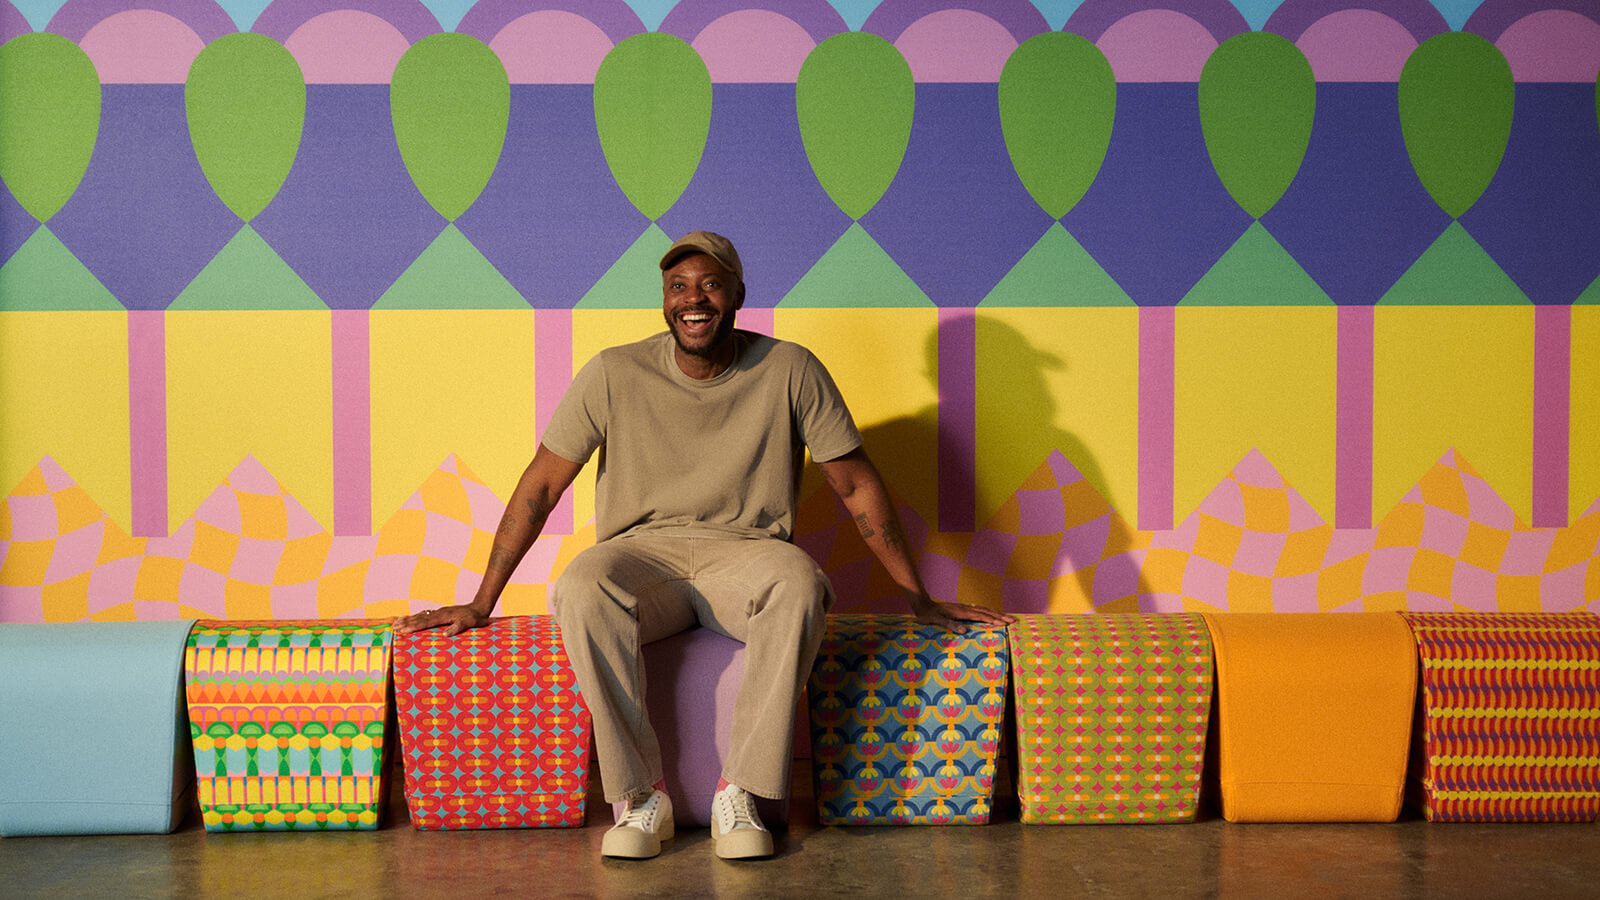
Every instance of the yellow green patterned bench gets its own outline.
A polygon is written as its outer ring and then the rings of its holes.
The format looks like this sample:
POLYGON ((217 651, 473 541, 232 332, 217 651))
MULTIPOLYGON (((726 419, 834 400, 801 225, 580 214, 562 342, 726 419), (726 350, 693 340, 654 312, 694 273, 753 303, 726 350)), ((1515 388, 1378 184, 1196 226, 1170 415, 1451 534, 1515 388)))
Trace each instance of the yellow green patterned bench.
POLYGON ((386 795, 384 773, 390 668, 391 633, 387 621, 348 620, 254 622, 200 621, 191 632, 185 657, 186 689, 200 803, 207 831, 366 830, 378 827, 386 795))
POLYGON ((1149 615, 1023 615, 1009 628, 1016 716, 1018 789, 1023 824, 1082 824, 1188 822, 1197 812, 1213 688, 1213 659, 1210 637, 1202 617, 1196 614, 1153 614, 1149 615))

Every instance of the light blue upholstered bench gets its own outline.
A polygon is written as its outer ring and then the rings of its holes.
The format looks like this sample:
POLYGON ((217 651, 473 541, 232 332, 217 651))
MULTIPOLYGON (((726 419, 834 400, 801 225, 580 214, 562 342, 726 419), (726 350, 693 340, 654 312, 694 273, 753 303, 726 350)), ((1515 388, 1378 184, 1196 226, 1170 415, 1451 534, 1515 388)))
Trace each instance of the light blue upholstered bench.
POLYGON ((184 648, 193 620, 170 622, 0 624, 0 836, 171 832, 180 823, 193 802, 194 775, 182 686, 184 648))

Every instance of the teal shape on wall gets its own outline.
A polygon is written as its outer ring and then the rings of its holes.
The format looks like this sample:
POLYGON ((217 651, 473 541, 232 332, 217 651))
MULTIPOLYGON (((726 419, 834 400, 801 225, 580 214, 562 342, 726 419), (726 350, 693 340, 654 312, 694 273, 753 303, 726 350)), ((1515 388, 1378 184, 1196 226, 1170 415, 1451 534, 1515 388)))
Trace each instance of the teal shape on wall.
POLYGON ((1451 29, 1459 31, 1463 29, 1473 13, 1482 5, 1483 0, 1429 0, 1443 17, 1451 29))
POLYGON ((627 0, 626 4, 640 19, 644 27, 651 30, 658 29, 669 12, 678 4, 680 0, 627 0))
POLYGON ((220 199, 241 219, 249 222, 265 208, 282 187, 292 167, 302 138, 306 108, 306 87, 300 67, 289 51, 270 37, 239 32, 216 39, 202 51, 191 66, 185 88, 185 107, 192 146, 203 173, 220 199))
POLYGON ((110 292, 47 227, 39 227, 0 269, 0 311, 119 311, 125 309, 110 292))
POLYGON ((1296 175, 1308 149, 1316 105, 1316 83, 1310 64, 1295 45, 1273 33, 1251 32, 1228 39, 1209 57, 1200 77, 1198 98, 1202 129, 1207 151, 1219 178, 1234 200, 1251 216, 1259 219, 1281 198, 1296 175))
POLYGON ((663 301, 660 259, 674 242, 657 225, 651 224, 596 282, 575 305, 580 309, 660 309, 663 301))
POLYGON ((1451 217, 1460 217, 1474 204, 1491 182, 1503 158, 1510 135, 1515 98, 1515 83, 1508 63, 1496 47, 1480 36, 1454 31, 1436 36, 1422 43, 1409 57, 1398 79, 1398 108, 1403 141, 1419 180, 1438 205, 1451 217))
POLYGON ((1060 30, 1075 11, 1083 4, 1083 0, 1032 0, 1033 4, 1043 17, 1052 30, 1060 30))
POLYGON ((250 30, 261 13, 273 0, 217 0, 219 6, 229 15, 241 32, 250 30))
POLYGON ((1233 0, 1233 4, 1253 30, 1260 31, 1278 7, 1282 5, 1283 0, 1233 0))
POLYGON ((859 224, 853 224, 778 304, 784 308, 911 308, 932 307, 932 301, 901 268, 859 224))
POLYGON ((529 309, 529 304, 511 284, 453 224, 448 224, 440 234, 374 304, 374 309, 529 309))
POLYGON ((915 87, 910 67, 896 48, 880 37, 862 32, 832 36, 817 46, 803 64, 796 81, 796 112, 803 145, 814 173, 827 194, 846 215, 859 220, 881 199, 896 175, 908 147, 915 104, 915 87))
POLYGON ((1109 61, 1096 46, 1080 36, 1064 33, 1049 33, 1032 37, 1019 46, 1006 63, 999 80, 998 99, 1002 130, 1010 160, 1023 186, 1046 213, 1057 220, 1071 210, 1090 188, 1106 157, 1111 139, 1116 107, 1116 83, 1109 61))
POLYGON ((1132 300, 1122 288, 1064 227, 1055 222, 978 305, 985 307, 1118 307, 1134 305, 1132 300))
POLYGON ((1449 306, 1478 305, 1527 305, 1530 301, 1528 297, 1459 223, 1452 223, 1379 301, 1381 305, 1426 305, 1449 306))
POLYGON ((306 283, 247 223, 239 231, 172 302, 168 310, 318 310, 328 308, 306 283))
POLYGON ((101 107, 101 85, 93 62, 76 44, 54 33, 22 34, 0 46, 0 147, 0 177, 23 209, 41 222, 49 220, 68 202, 86 173, 97 138, 101 107))
POLYGON ((1328 306, 1333 300, 1258 221, 1245 232, 1180 301, 1183 306, 1328 306))
POLYGON ((882 0, 829 0, 829 3, 853 31, 859 31, 882 0))
POLYGON ((466 211, 482 192, 496 168, 505 142, 509 120, 510 94, 508 75, 498 56, 485 43, 467 34, 441 33, 424 38, 412 46, 397 63, 390 88, 391 110, 396 143, 409 174, 424 198, 441 215, 452 221, 466 211))
POLYGON ((444 31, 454 31, 462 18, 479 0, 423 0, 423 5, 431 11, 444 31))
POLYGON ((1574 305, 1600 305, 1600 278, 1597 278, 1590 286, 1575 299, 1574 305))
POLYGON ((597 70, 592 89, 597 134, 607 163, 618 186, 639 211, 653 222, 666 212, 684 192, 699 164, 709 133, 712 104, 710 73, 696 51, 681 39, 667 34, 639 34, 621 41, 609 52, 597 70))
POLYGON ((66 0, 12 0, 12 3, 36 31, 43 32, 53 17, 65 4, 66 0))

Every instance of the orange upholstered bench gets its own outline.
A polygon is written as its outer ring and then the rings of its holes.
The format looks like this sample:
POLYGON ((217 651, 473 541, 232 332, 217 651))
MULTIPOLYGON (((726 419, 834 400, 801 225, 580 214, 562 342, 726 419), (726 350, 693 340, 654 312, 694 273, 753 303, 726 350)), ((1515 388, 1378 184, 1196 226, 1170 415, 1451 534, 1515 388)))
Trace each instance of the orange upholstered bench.
POLYGON ((1206 614, 1217 665, 1218 758, 1223 817, 1232 822, 1382 822, 1396 819, 1402 806, 1417 679, 1416 649, 1404 620, 1394 613, 1280 614, 1206 614))

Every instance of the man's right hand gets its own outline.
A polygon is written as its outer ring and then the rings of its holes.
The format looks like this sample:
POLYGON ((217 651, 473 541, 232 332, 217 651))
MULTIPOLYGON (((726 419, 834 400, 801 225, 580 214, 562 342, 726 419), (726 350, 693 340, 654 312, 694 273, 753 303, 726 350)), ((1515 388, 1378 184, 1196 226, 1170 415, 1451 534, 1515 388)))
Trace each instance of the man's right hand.
POLYGON ((443 629, 444 636, 455 636, 469 629, 482 627, 490 623, 490 618, 467 605, 456 605, 427 610, 408 616, 394 618, 391 623, 395 634, 409 634, 431 629, 443 629))

